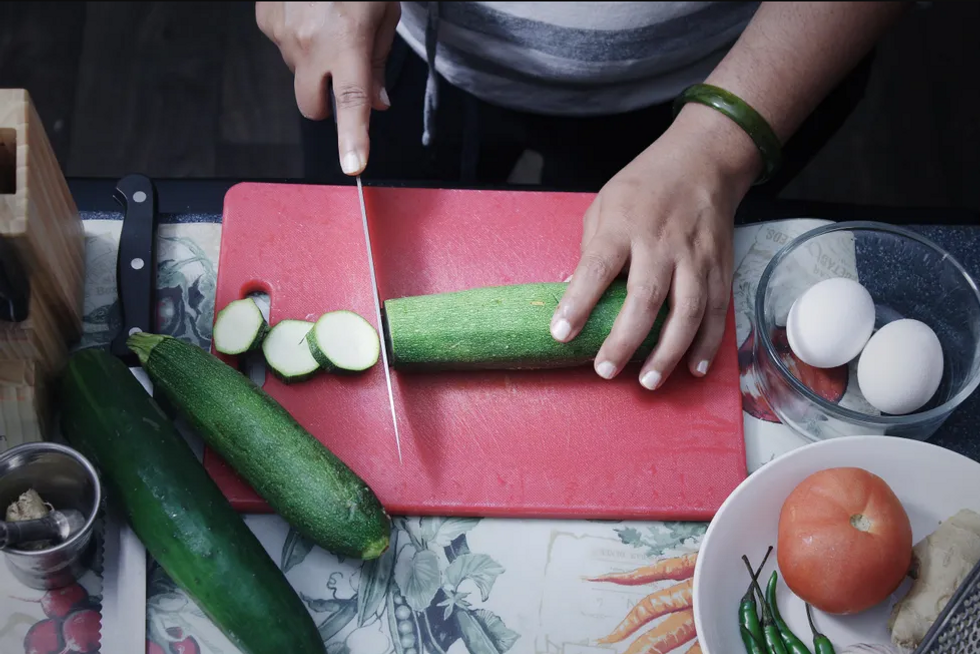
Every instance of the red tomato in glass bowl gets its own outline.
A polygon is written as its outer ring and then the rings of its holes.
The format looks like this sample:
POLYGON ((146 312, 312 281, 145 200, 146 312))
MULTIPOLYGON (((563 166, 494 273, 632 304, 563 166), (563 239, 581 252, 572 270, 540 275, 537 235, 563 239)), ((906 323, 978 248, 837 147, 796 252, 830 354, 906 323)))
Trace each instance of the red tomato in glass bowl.
POLYGON ((780 571, 786 584, 796 595, 816 608, 830 614, 853 614, 881 603, 900 586, 910 567, 913 547, 911 524, 905 509, 885 480, 863 469, 852 466, 821 470, 804 479, 789 495, 782 506, 778 526, 777 557, 780 571))

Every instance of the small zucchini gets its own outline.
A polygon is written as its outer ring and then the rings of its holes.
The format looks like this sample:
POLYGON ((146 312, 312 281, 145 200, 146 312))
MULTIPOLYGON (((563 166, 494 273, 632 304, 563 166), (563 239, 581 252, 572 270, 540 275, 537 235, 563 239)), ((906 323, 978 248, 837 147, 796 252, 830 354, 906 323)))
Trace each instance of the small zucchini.
POLYGON ((389 516, 372 490, 361 478, 303 427, 272 397, 243 374, 203 349, 173 337, 142 332, 128 337, 127 346, 136 353, 158 392, 162 393, 196 431, 284 520, 321 547, 333 553, 353 558, 376 559, 388 548, 391 528, 389 516))

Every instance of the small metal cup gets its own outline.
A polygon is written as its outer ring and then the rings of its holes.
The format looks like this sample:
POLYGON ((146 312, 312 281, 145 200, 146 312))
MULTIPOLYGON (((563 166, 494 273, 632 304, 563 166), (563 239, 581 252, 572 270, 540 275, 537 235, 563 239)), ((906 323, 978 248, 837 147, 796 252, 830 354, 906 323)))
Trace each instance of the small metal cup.
POLYGON ((88 460, 74 449, 51 442, 36 442, 17 446, 0 454, 0 518, 4 515, 7 507, 23 493, 33 488, 43 500, 58 509, 77 509, 87 518, 83 528, 66 540, 51 547, 39 550, 25 550, 12 547, 2 550, 12 573, 23 584, 34 589, 47 590, 64 587, 76 581, 86 570, 86 559, 90 560, 94 524, 102 503, 102 487, 96 470, 88 460))

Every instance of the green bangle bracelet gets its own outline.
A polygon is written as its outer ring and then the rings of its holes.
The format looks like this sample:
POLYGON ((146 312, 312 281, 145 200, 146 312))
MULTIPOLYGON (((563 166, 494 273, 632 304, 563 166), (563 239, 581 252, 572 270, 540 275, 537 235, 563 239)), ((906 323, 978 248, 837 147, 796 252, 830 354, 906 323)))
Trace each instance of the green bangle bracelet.
POLYGON ((711 107, 728 117, 746 132, 754 142, 763 160, 764 170, 754 184, 760 184, 769 180, 780 166, 782 161, 782 152, 779 139, 764 118, 754 109, 735 95, 721 88, 705 84, 694 84, 683 91, 674 101, 673 110, 675 118, 685 104, 692 102, 711 107))

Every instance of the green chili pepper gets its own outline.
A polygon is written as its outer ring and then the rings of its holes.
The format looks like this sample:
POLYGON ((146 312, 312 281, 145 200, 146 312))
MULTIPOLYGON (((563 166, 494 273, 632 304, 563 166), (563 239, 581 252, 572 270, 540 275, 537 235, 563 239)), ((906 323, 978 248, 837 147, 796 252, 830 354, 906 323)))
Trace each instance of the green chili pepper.
MULTIPOLYGON (((760 654, 766 654, 764 648, 761 647, 764 642, 763 630, 759 621, 753 586, 750 581, 747 591, 740 601, 739 610, 739 620, 740 626, 743 630, 743 642, 749 654, 756 654, 752 648, 752 642, 761 648, 760 654), (751 636, 751 642, 745 640, 745 632, 751 636)), ((760 573, 774 547, 770 546, 759 568, 760 573)))
POLYGON ((740 626, 740 630, 743 642, 744 645, 748 654, 768 654, 765 648, 745 626, 740 626))
POLYGON ((774 621, 778 629, 788 654, 811 654, 809 650, 803 642, 790 630, 788 626, 782 618, 778 608, 776 596, 776 590, 778 575, 774 569, 767 586, 766 595, 766 600, 770 607, 774 621))
POLYGON ((829 638, 817 631, 812 619, 810 604, 806 603, 806 611, 808 620, 813 636, 814 646, 816 654, 835 654, 835 650, 829 638))
POLYGON ((764 641, 769 654, 788 654, 778 629, 773 620, 772 613, 763 593, 757 582, 757 576, 753 571, 747 557, 743 555, 743 559, 751 577, 753 586, 757 593, 762 604, 762 628, 764 637, 764 641))

